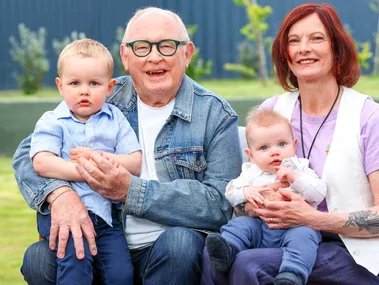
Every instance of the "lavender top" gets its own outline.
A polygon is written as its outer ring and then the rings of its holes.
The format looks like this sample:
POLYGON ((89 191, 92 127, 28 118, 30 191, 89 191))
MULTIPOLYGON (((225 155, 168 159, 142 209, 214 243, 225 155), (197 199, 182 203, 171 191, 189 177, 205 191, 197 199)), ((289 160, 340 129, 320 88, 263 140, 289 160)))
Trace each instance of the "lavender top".
MULTIPOLYGON (((361 140, 363 161, 358 163, 363 163, 365 171, 367 175, 379 169, 379 105, 369 98, 366 101, 362 110, 361 119, 361 140)), ((335 127, 338 112, 338 108, 331 112, 330 116, 324 124, 317 137, 311 152, 309 159, 311 168, 316 172, 319 177, 322 177, 323 168, 332 139, 335 127)), ((304 150, 307 155, 313 139, 322 122, 326 116, 309 116, 303 111, 302 113, 303 127, 304 150)), ((299 158, 303 158, 300 130, 300 112, 298 100, 295 104, 294 111, 292 115, 291 123, 294 137, 298 139, 296 154, 299 158)), ((277 95, 266 100, 262 103, 261 107, 269 108, 273 109, 278 99, 277 95)), ((327 211, 325 199, 317 208, 321 211, 327 211)))

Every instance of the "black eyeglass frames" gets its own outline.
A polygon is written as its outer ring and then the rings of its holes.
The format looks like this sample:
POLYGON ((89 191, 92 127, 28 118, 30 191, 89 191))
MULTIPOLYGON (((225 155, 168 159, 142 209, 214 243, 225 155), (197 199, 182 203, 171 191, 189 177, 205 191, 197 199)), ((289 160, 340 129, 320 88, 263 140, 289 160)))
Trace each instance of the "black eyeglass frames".
POLYGON ((132 50, 134 54, 138 57, 144 57, 150 54, 150 53, 152 49, 153 45, 156 45, 159 53, 164 56, 173 56, 176 52, 179 45, 184 45, 188 42, 186 41, 181 41, 170 39, 164 39, 158 42, 150 42, 146 40, 138 40, 131 42, 125 43, 125 45, 131 47, 132 50))

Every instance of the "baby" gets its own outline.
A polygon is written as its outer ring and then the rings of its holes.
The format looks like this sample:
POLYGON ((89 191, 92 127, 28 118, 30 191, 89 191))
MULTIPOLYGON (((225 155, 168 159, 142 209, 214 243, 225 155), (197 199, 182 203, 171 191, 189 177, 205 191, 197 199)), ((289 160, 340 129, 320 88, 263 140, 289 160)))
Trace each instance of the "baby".
MULTIPOLYGON (((266 191, 273 191, 266 185, 278 182, 289 182, 292 190, 300 195, 311 205, 316 208, 326 196, 326 185, 316 174, 309 166, 309 160, 302 158, 297 158, 295 154, 297 140, 293 138, 291 126, 287 119, 272 110, 263 109, 251 111, 247 117, 246 136, 248 147, 245 151, 249 158, 249 162, 243 164, 241 176, 229 182, 226 188, 226 197, 233 207, 248 201, 257 207, 263 204, 265 197, 261 194, 266 191)), ((226 225, 221 228, 221 234, 209 234, 206 239, 206 248, 213 264, 218 271, 227 272, 233 263, 236 254, 244 250, 255 248, 281 247, 283 251, 283 257, 279 273, 274 280, 274 285, 287 284, 306 284, 316 259, 318 246, 321 241, 320 233, 307 227, 297 227, 284 230, 271 230, 265 222, 259 218, 254 218, 243 216, 232 220, 226 225)), ((269 224, 274 222, 268 219, 269 224)))

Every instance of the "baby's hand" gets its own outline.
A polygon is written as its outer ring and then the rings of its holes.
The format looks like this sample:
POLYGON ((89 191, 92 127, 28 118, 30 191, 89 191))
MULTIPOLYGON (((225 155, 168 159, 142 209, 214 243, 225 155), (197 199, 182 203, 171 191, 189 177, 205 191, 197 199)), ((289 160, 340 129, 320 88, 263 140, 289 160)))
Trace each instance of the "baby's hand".
POLYGON ((79 162, 79 158, 82 157, 87 158, 85 159, 90 160, 91 156, 91 153, 94 151, 90 148, 86 147, 78 147, 74 148, 69 151, 70 155, 70 158, 72 162, 77 163, 79 162))
MULTIPOLYGON (((264 195, 265 201, 286 201, 286 200, 282 194, 278 191, 273 190, 271 191, 265 191, 263 194, 262 192, 263 197, 264 195)), ((279 188, 282 189, 284 188, 279 188)))
POLYGON ((266 186, 268 185, 263 185, 261 186, 245 186, 244 189, 244 195, 247 201, 248 201, 254 205, 256 207, 260 207, 264 202, 264 198, 261 193, 263 192, 273 190, 270 188, 266 186))
POLYGON ((292 184, 293 183, 296 181, 296 174, 292 169, 282 166, 281 166, 277 168, 276 179, 281 182, 285 182, 287 181, 292 184))

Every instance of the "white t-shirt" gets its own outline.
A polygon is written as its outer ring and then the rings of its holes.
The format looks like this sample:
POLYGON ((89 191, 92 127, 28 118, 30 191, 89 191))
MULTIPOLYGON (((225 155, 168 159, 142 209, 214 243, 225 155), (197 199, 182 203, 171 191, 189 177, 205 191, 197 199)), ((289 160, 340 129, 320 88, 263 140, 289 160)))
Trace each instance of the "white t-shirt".
MULTIPOLYGON (((150 180, 159 180, 156 173, 154 154, 154 149, 156 138, 173 110, 175 102, 175 98, 165 106, 161 107, 152 107, 143 103, 139 97, 137 103, 138 111, 139 141, 140 142, 142 153, 142 166, 140 176, 141 179, 150 180)), ((168 226, 162 225, 149 220, 128 215, 127 218, 125 232, 127 241, 130 249, 142 248, 151 245, 168 226)))

